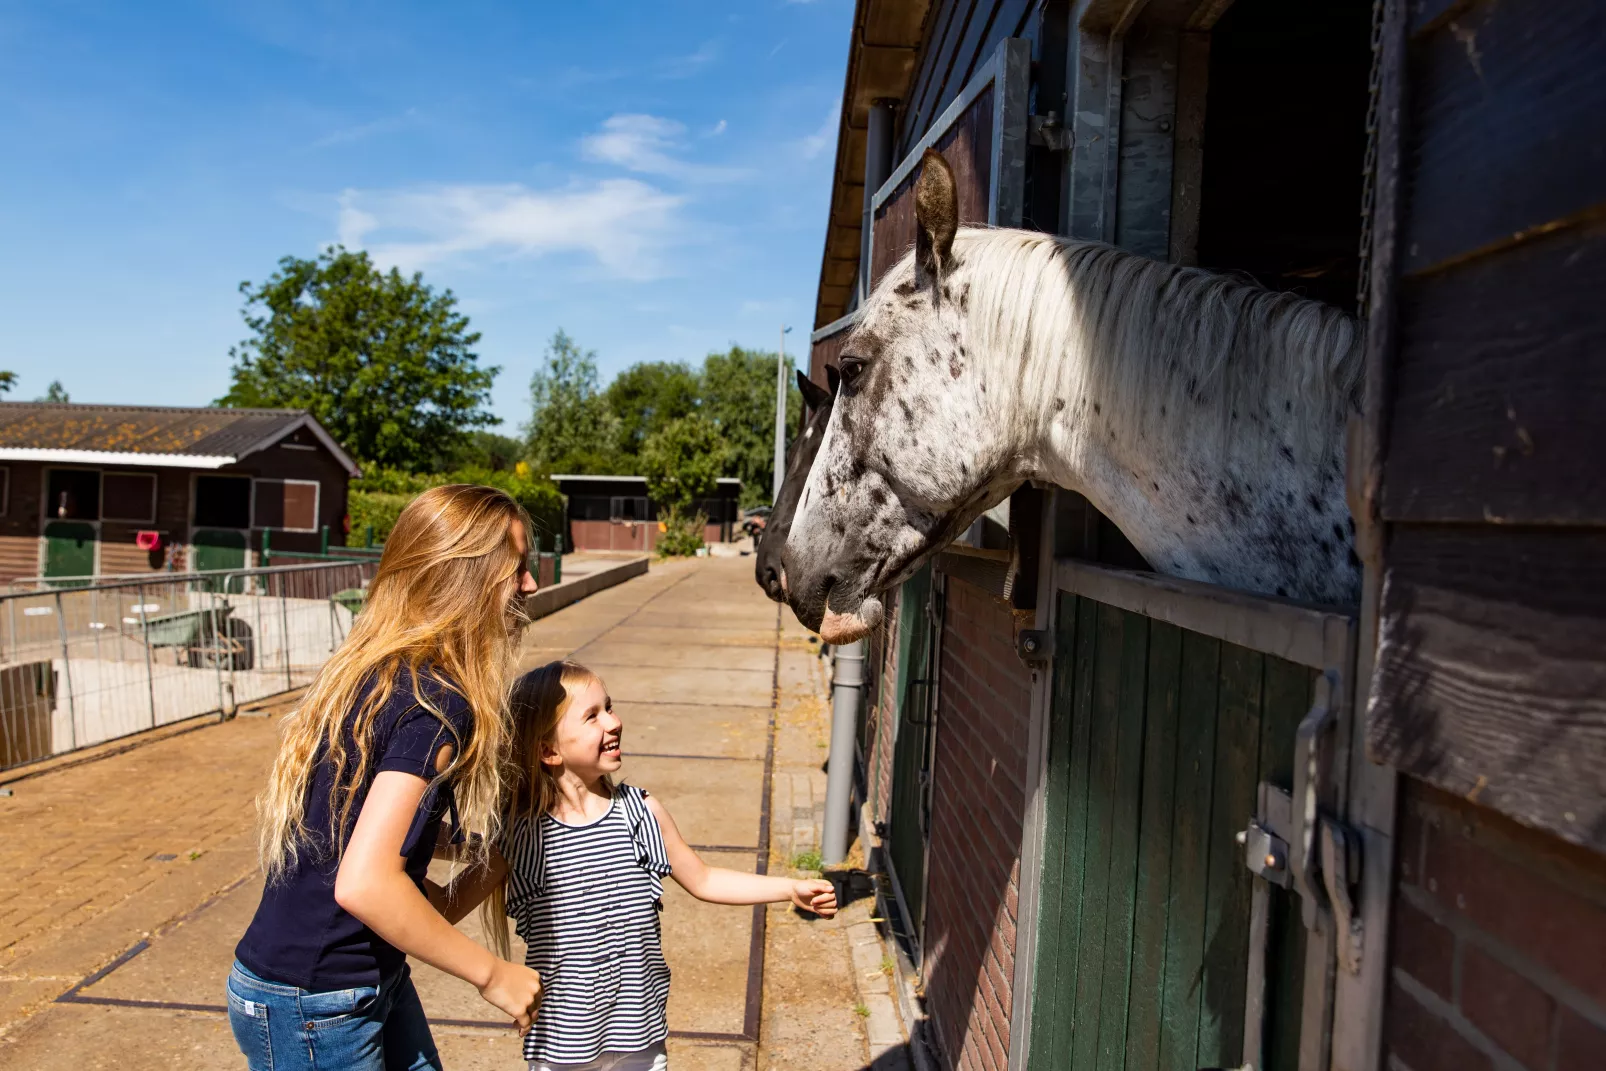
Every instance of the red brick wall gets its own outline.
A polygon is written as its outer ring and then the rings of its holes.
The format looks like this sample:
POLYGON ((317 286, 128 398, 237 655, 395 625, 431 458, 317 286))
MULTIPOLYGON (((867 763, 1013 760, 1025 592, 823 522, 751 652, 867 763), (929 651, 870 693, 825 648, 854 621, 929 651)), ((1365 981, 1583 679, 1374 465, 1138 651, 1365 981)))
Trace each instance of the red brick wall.
POLYGON ((1395 1071, 1498 1071, 1518 1066, 1533 1071, 1600 1071, 1606 1067, 1606 860, 1529 829, 1407 777, 1403 780, 1398 871, 1385 1040, 1395 1071))
POLYGON ((933 789, 928 885, 922 971, 930 1018, 944 1063, 952 1068, 1003 1071, 1008 1053, 1021 837, 1025 805, 1026 759, 1031 686, 1030 673, 1014 653, 1014 620, 1006 607, 972 585, 948 578, 933 789))

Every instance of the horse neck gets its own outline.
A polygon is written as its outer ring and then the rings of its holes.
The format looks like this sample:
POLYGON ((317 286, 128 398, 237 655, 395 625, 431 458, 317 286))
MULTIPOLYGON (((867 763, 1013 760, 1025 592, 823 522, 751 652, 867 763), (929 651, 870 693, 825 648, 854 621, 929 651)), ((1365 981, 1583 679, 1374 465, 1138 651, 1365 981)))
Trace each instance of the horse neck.
MULTIPOLYGON (((1335 602, 1350 601, 1358 579, 1349 550, 1351 528, 1343 493, 1341 430, 1328 390, 1304 388, 1289 377, 1268 377, 1263 392, 1234 394, 1229 388, 1243 372, 1219 367, 1216 390, 1200 389, 1200 367, 1137 349, 1178 342, 1146 324, 1109 324, 1103 330, 1086 329, 1083 317, 1102 312, 1079 303, 1071 273, 1055 269, 1035 286, 1011 288, 1025 297, 1013 303, 1014 325, 999 316, 1004 302, 972 301, 972 307, 997 326, 989 353, 999 369, 1014 368, 1009 425, 1016 429, 1021 478, 1038 478, 1081 493, 1120 528, 1155 568, 1166 573, 1244 589, 1335 602), (1112 373, 1124 361, 1142 361, 1150 373, 1135 405, 1132 379, 1112 373)), ((1122 285, 1147 285, 1142 259, 1119 253, 1106 290, 1122 285)), ((1225 362, 1244 355, 1223 349, 1225 362)), ((1155 309, 1138 304, 1141 315, 1152 316, 1155 309)))

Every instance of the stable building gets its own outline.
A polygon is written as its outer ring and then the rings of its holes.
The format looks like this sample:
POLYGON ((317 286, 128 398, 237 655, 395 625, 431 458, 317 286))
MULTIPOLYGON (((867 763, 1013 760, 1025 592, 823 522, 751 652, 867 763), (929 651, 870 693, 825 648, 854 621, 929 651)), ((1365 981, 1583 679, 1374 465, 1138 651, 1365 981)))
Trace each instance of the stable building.
MULTIPOLYGON (((633 475, 558 474, 550 477, 565 498, 566 527, 565 548, 575 550, 649 551, 655 548, 660 532, 659 505, 650 498, 645 477, 633 475)), ((693 500, 691 510, 705 514, 704 542, 731 542, 737 528, 742 480, 734 478, 719 478, 712 496, 693 500)))
POLYGON ((301 410, 197 408, 0 402, 0 579, 135 576, 150 572, 231 569, 253 566, 265 534, 275 550, 315 552, 331 541, 344 543, 348 482, 361 474, 354 460, 309 413, 301 410))

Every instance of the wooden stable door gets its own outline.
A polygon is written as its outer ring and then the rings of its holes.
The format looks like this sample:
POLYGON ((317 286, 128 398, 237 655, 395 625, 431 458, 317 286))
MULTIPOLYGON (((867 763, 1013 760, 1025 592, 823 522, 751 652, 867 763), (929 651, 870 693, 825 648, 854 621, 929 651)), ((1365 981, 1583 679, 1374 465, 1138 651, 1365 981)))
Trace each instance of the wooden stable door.
POLYGON ((896 733, 894 742, 889 855, 894 879, 913 936, 921 936, 926 865, 928 796, 931 752, 931 619, 928 611, 932 594, 932 570, 928 564, 901 585, 898 596, 897 631, 896 733))
MULTIPOLYGON (((1044 823, 1044 850, 1029 1067, 1043 1071, 1111 1069, 1189 1071, 1240 1066, 1243 1055, 1253 879, 1236 837, 1255 813, 1259 781, 1290 788, 1296 729, 1311 705, 1316 670, 1068 592, 1059 592, 1044 823)), ((1306 939, 1297 895, 1272 887, 1267 936, 1263 1067, 1296 1068, 1306 939)))

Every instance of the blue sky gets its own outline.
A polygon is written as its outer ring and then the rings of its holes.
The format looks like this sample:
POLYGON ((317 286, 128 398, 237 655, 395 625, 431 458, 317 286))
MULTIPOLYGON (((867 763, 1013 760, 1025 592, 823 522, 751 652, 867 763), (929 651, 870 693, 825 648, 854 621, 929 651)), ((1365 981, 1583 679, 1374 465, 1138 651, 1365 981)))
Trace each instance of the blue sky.
POLYGON ((244 337, 238 283, 266 279, 282 255, 310 256, 336 240, 453 290, 479 331, 482 362, 502 366, 492 405, 510 433, 528 416, 527 382, 546 340, 560 326, 597 353, 604 378, 641 359, 696 360, 733 342, 773 350, 782 322, 794 325, 789 353, 807 344, 823 238, 853 0, 601 1, 479 3, 0 3, 0 347, 0 366, 21 376, 10 399, 33 399, 58 377, 76 402, 202 405, 228 386, 229 347, 244 337))

